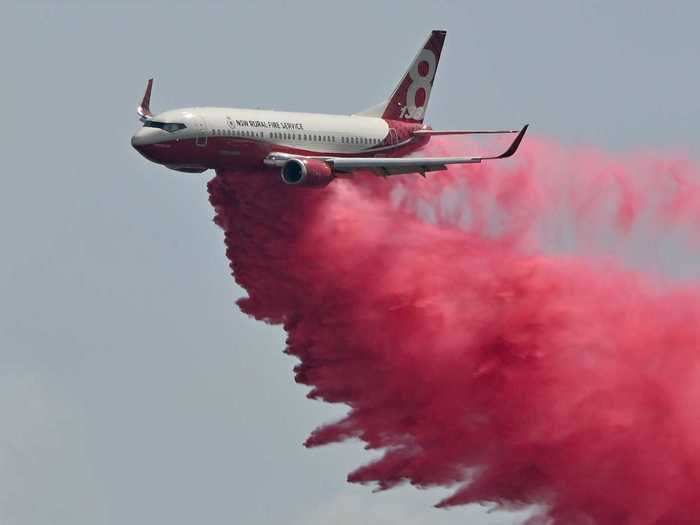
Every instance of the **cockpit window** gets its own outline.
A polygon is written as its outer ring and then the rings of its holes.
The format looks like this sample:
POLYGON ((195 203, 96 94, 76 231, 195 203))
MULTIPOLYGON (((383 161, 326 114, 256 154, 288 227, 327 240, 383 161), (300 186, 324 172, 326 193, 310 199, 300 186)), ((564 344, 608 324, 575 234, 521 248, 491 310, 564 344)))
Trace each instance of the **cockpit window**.
POLYGON ((174 132, 186 128, 186 125, 182 123, 167 123, 150 120, 144 121, 144 127, 152 127, 162 129, 168 132, 174 132))

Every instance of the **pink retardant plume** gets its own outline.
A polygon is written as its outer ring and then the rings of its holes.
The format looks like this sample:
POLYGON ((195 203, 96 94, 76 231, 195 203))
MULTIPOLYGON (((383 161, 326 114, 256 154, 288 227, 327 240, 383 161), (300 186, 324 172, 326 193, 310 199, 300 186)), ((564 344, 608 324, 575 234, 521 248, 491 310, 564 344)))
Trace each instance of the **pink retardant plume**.
MULTIPOLYGON (((696 167, 686 160, 645 155, 611 158, 593 151, 568 151, 554 144, 530 138, 513 161, 462 167, 420 178, 412 175, 383 180, 367 175, 336 181, 323 190, 284 187, 276 176, 253 173, 220 173, 208 184, 217 224, 223 228, 234 277, 249 295, 239 301, 240 309, 259 320, 282 325, 288 334, 288 353, 297 356, 296 381, 311 387, 309 397, 349 406, 347 417, 314 430, 306 445, 316 446, 357 437, 383 456, 351 473, 348 480, 387 489, 406 481, 421 487, 448 487, 454 491, 439 507, 481 502, 505 509, 536 507, 529 524, 578 525, 691 525, 700 521, 700 292, 694 284, 674 284, 630 268, 610 257, 551 253, 544 237, 564 214, 584 249, 596 229, 608 229, 620 239, 649 223, 658 231, 673 227, 696 233, 700 222, 700 179, 696 167)), ((426 154, 441 154, 452 145, 430 145, 426 154)))

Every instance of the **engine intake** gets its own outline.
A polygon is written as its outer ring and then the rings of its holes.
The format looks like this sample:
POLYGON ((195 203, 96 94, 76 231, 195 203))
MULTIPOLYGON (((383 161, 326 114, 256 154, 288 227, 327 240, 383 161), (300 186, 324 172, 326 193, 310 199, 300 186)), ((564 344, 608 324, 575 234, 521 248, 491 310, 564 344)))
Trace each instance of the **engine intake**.
POLYGON ((290 159, 282 166, 281 173, 281 177, 284 183, 291 185, 310 187, 324 187, 330 183, 334 177, 332 170, 328 164, 320 160, 312 159, 290 159))

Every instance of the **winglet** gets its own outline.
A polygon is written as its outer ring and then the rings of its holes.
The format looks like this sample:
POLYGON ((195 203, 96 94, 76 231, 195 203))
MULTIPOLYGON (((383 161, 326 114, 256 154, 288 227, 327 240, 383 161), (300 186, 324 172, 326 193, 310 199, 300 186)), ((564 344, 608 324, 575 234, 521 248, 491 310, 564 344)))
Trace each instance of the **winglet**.
POLYGON ((150 108, 150 100, 153 82, 153 78, 148 80, 147 87, 140 105, 137 110, 138 115, 141 117, 141 120, 145 120, 152 116, 150 108))
POLYGON ((516 152, 519 147, 528 128, 530 124, 526 124, 518 134, 514 140, 506 151, 500 155, 492 158, 497 159, 507 158, 513 156, 516 152))

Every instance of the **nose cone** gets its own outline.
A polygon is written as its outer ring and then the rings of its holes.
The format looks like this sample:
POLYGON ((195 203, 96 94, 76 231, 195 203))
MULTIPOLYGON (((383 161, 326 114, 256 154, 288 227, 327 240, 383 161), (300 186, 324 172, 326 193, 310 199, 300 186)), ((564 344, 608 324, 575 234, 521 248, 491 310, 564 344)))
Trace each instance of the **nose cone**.
POLYGON ((163 140, 163 133, 160 129, 147 127, 143 127, 138 129, 131 139, 132 146, 144 157, 150 161, 158 163, 163 162, 160 157, 162 153, 158 147, 159 143, 163 140))
POLYGON ((168 146, 163 143, 163 132, 156 128, 143 127, 137 130, 131 139, 132 146, 144 157, 151 162, 160 163, 165 163, 166 159, 163 158, 167 151, 168 146))
POLYGON ((161 132, 160 130, 156 128, 143 127, 138 129, 132 137, 131 142, 132 146, 139 151, 142 151, 140 147, 157 142, 161 132))

